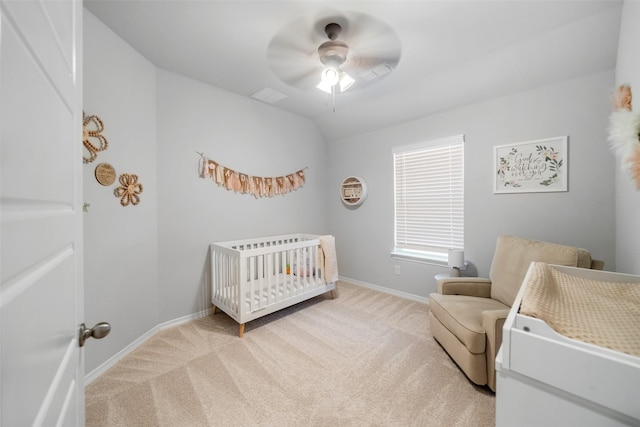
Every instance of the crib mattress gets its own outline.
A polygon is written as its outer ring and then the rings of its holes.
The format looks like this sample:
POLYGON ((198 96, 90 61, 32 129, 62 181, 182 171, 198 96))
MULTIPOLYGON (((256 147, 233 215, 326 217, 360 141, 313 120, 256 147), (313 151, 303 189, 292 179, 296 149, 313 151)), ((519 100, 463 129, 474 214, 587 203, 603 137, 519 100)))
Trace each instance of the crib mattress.
POLYGON ((531 267, 531 276, 522 299, 520 314, 541 319, 557 332, 567 337, 636 356, 640 356, 640 287, 636 284, 601 281, 568 275, 544 263, 534 263, 531 267))
MULTIPOLYGON (((278 283, 271 283, 269 287, 265 282, 261 289, 258 284, 254 284, 254 290, 251 292, 251 283, 247 282, 244 289, 248 289, 244 294, 244 304, 245 312, 257 311, 276 303, 287 300, 289 298, 302 294, 306 291, 326 287, 326 283, 320 279, 302 277, 299 282, 295 276, 286 276, 285 280, 278 283)), ((238 310, 237 304, 234 303, 229 306, 234 312, 238 310)), ((221 304, 219 308, 224 309, 225 305, 221 304)), ((231 290, 233 287, 226 288, 231 290)))
POLYGON ((279 284, 268 289, 260 290, 249 291, 245 293, 245 302, 246 310, 250 312, 252 302, 254 309, 267 306, 272 303, 281 301, 291 296, 299 294, 308 289, 315 288, 326 285, 322 281, 306 283, 301 282, 297 283, 294 279, 279 284))

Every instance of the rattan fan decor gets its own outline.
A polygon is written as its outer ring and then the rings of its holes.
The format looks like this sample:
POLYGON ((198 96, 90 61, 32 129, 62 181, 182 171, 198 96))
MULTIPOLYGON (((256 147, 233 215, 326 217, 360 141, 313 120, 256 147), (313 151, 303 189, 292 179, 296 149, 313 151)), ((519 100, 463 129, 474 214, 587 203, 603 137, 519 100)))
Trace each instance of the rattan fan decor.
POLYGON ((88 163, 93 162, 97 157, 98 152, 106 150, 108 147, 108 142, 105 136, 101 135, 104 129, 104 125, 101 119, 97 115, 86 116, 83 111, 83 143, 84 147, 89 154, 87 158, 83 153, 83 162, 88 163), (95 145, 92 141, 96 141, 95 145))
POLYGON ((135 174, 122 173, 119 178, 119 181, 121 185, 114 190, 115 197, 120 197, 121 206, 136 205, 140 203, 140 199, 139 195, 143 190, 142 184, 138 182, 138 176, 135 174))

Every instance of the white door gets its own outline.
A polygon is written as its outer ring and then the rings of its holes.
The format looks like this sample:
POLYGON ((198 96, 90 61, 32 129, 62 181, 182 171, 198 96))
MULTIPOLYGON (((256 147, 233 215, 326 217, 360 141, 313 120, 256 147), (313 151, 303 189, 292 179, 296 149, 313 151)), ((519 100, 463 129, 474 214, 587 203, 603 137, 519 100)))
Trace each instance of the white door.
POLYGON ((0 296, 1 426, 84 426, 84 394, 82 353, 78 345, 78 327, 83 317, 82 220, 82 103, 81 55, 82 1, 21 0, 17 1, 0 0, 0 134, 1 186, 0 227, 1 281, 0 296))

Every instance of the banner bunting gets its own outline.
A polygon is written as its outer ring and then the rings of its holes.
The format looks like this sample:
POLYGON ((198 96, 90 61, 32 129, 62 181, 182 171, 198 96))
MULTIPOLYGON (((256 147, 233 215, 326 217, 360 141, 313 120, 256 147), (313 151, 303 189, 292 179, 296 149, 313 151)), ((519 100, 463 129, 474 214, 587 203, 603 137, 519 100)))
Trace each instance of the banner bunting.
POLYGON ((305 182, 305 171, 306 167, 302 169, 284 176, 272 177, 267 177, 253 176, 239 172, 224 166, 215 161, 208 158, 202 153, 195 152, 201 156, 199 167, 199 173, 201 178, 209 178, 218 185, 230 191, 243 194, 250 194, 257 198, 264 197, 272 197, 276 195, 282 195, 301 188, 305 182))

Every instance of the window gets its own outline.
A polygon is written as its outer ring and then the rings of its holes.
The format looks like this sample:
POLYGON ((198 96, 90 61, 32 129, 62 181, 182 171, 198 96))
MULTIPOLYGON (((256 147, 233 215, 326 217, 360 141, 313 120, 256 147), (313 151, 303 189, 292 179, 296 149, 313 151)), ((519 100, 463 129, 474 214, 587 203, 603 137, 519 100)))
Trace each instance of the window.
POLYGON ((423 258, 446 262, 449 248, 464 248, 464 135, 460 135, 393 149, 395 202, 395 240, 393 257, 423 258))

